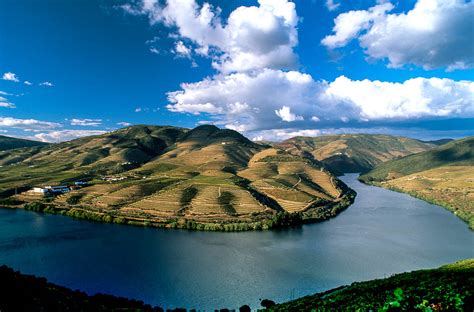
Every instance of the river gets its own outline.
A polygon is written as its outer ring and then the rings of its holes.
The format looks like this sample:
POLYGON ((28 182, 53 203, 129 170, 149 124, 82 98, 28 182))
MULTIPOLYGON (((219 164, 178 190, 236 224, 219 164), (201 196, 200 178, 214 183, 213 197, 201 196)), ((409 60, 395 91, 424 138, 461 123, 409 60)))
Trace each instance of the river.
POLYGON ((42 214, 20 210, 0 209, 0 262, 23 272, 45 277, 52 282, 92 294, 97 292, 108 293, 142 300, 148 303, 168 308, 181 307, 206 309, 223 308, 237 308, 245 303, 257 308, 260 298, 267 298, 280 302, 358 281, 389 276, 394 273, 433 267, 474 256, 474 236, 465 223, 444 209, 409 196, 358 182, 356 174, 348 174, 341 179, 358 193, 355 203, 335 218, 321 223, 280 231, 225 233, 167 230, 88 222, 61 216, 42 214))

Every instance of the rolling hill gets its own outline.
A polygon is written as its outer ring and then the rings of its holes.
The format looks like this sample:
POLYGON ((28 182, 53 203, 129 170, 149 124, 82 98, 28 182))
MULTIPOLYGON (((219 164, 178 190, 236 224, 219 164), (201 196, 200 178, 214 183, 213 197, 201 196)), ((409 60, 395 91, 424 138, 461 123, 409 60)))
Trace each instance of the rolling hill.
POLYGON ((19 148, 27 147, 40 146, 44 146, 49 144, 47 143, 17 138, 0 135, 0 151, 4 151, 19 148))
POLYGON ((408 193, 416 197, 444 206, 469 223, 471 229, 474 229, 474 137, 469 137, 464 139, 453 141, 430 150, 384 163, 360 177, 361 181, 378 185, 395 190, 408 193))
POLYGON ((343 134, 341 135, 333 135, 314 137, 297 137, 289 139, 277 145, 288 152, 297 155, 311 155, 317 160, 323 163, 328 169, 337 174, 356 172, 366 172, 372 169, 380 163, 408 155, 428 150, 436 145, 409 138, 384 135, 360 134, 343 134))
POLYGON ((41 147, 19 149, 0 153, 0 188, 4 204, 39 211, 65 214, 76 217, 111 222, 174 228, 183 228, 203 230, 249 230, 281 227, 329 218, 352 203, 355 194, 339 180, 321 167, 317 161, 292 155, 282 150, 256 144, 235 131, 220 129, 214 126, 204 125, 191 130, 171 127, 145 126, 133 126, 97 136, 87 137, 67 142, 41 147), (70 184, 76 181, 87 181, 88 185, 58 196, 48 197, 24 191, 36 186, 70 184))

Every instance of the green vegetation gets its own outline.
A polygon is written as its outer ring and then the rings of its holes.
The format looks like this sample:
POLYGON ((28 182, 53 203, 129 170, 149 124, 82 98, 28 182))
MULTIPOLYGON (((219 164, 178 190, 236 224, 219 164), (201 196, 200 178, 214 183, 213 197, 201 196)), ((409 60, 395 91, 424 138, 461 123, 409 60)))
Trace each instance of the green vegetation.
POLYGON ((371 171, 361 176, 360 180, 364 182, 378 182, 411 174, 443 166, 474 166, 474 137, 469 137, 464 139, 453 141, 430 150, 387 162, 377 167, 371 171))
MULTIPOLYGON (((273 301, 265 299, 260 302, 269 311, 447 311, 472 311, 474 307, 474 259, 468 259, 434 269, 414 271, 394 275, 388 278, 354 283, 349 286, 342 286, 325 292, 303 297, 292 301, 275 305, 273 301)), ((0 311, 35 311, 39 310, 43 311, 164 311, 159 307, 153 307, 140 301, 109 295, 98 294, 90 296, 80 291, 76 291, 50 283, 45 279, 23 274, 5 266, 0 266, 0 311)), ((247 305, 243 305, 239 311, 251 311, 247 305)))
POLYGON ((328 169, 337 174, 355 172, 366 172, 383 162, 404 156, 428 150, 436 146, 430 143, 408 138, 385 135, 359 134, 344 134, 342 135, 334 135, 314 137, 297 137, 289 139, 277 145, 279 147, 294 155, 311 156, 315 159, 323 163, 328 169))
POLYGON ((464 139, 453 141, 435 148, 431 150, 384 163, 367 173, 359 177, 362 182, 384 187, 392 190, 406 193, 429 202, 446 208, 468 223, 471 229, 474 229, 474 182, 472 178, 474 174, 474 136, 464 139))
POLYGON ((339 287, 335 289, 269 307, 268 311, 395 311, 472 311, 474 307, 474 259, 468 259, 436 269, 415 271, 407 273, 398 274, 388 278, 363 282, 356 282, 349 286, 339 287))

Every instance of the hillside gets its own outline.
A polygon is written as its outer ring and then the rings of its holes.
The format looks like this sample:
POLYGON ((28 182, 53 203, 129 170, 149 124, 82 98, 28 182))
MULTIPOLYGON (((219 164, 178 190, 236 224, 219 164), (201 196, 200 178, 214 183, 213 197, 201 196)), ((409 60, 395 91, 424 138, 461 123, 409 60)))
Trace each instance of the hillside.
POLYGON ((470 227, 474 230, 474 137, 469 137, 464 139, 453 141, 435 148, 431 150, 384 163, 359 178, 362 182, 374 184, 391 189, 408 193, 414 196, 443 206, 454 212, 458 216, 469 223, 470 227))
POLYGON ((293 154, 300 155, 312 155, 316 160, 320 161, 330 170, 335 173, 343 173, 366 172, 372 169, 380 163, 408 155, 428 150, 434 147, 435 145, 408 138, 385 135, 359 134, 343 134, 341 135, 333 135, 314 137, 297 137, 289 139, 277 145, 279 147, 293 154))
POLYGON ((349 286, 345 286, 321 293, 312 295, 270 307, 268 311, 406 311, 472 311, 474 307, 474 295, 472 291, 474 287, 474 259, 469 259, 435 269, 414 271, 395 275, 388 278, 363 282, 356 282, 349 286))
POLYGON ((0 151, 4 151, 13 149, 26 147, 43 146, 48 145, 48 143, 17 138, 0 135, 0 151))
POLYGON ((204 125, 191 130, 170 127, 134 126, 97 136, 89 137, 35 149, 23 149, 0 153, 0 189, 3 193, 3 204, 39 211, 64 214, 75 217, 100 221, 161 227, 227 231, 267 229, 327 219, 351 204, 355 194, 333 175, 321 168, 316 161, 292 155, 282 150, 270 148, 254 143, 235 131, 204 125), (87 181, 88 185, 57 196, 46 196, 24 192, 32 187, 73 183, 75 181, 87 181))

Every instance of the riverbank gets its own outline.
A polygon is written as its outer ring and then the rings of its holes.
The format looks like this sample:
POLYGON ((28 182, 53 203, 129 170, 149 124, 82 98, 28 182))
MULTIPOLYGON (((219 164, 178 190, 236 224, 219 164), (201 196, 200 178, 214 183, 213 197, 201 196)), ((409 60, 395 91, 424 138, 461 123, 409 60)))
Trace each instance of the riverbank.
POLYGON ((331 311, 335 310, 342 311, 472 311, 474 307, 474 259, 467 259, 455 263, 443 266, 437 269, 422 270, 398 274, 387 278, 355 283, 351 285, 338 288, 269 307, 268 311, 331 311))
MULTIPOLYGON (((292 301, 276 305, 270 300, 264 300, 260 303, 270 311, 312 311, 316 310, 379 311, 434 311, 438 310, 459 311, 471 311, 474 307, 474 259, 468 259, 434 269, 414 271, 395 275, 388 278, 354 283, 349 286, 342 286, 325 292, 303 297, 292 301)), ((55 311, 116 311, 123 310, 146 311, 165 311, 160 307, 154 307, 141 301, 110 295, 98 294, 90 296, 83 292, 56 285, 47 281, 46 279, 20 273, 6 266, 0 266, 0 311, 32 311, 36 310, 55 311)), ((239 311, 250 311, 249 305, 242 305, 239 311)), ((175 309, 170 311, 186 311, 186 309, 175 309)), ((220 311, 232 311, 227 308, 220 311)))
POLYGON ((34 201, 25 203, 7 198, 0 202, 0 208, 21 209, 42 213, 55 214, 71 217, 78 219, 105 223, 109 223, 169 229, 180 229, 196 231, 211 231, 230 232, 253 231, 280 229, 300 226, 304 224, 315 223, 324 221, 334 217, 347 208, 354 202, 357 193, 341 182, 338 187, 343 195, 339 197, 336 201, 324 203, 315 203, 303 211, 299 212, 295 212, 279 211, 270 213, 255 215, 252 220, 247 221, 236 219, 229 219, 219 222, 204 222, 197 220, 184 217, 178 218, 159 218, 146 216, 139 218, 116 213, 115 211, 94 210, 90 210, 84 207, 57 205, 51 202, 45 201, 34 201))
POLYGON ((408 189, 406 185, 402 186, 391 184, 391 181, 383 182, 371 181, 359 177, 359 181, 365 184, 373 186, 380 187, 393 191, 409 195, 415 198, 420 199, 429 203, 440 206, 451 212, 463 221, 467 223, 469 229, 474 231, 474 215, 471 206, 474 204, 469 202, 469 199, 463 200, 456 200, 452 196, 448 199, 446 198, 446 192, 439 191, 435 193, 432 189, 428 189, 424 188, 420 190, 416 189, 408 189))

